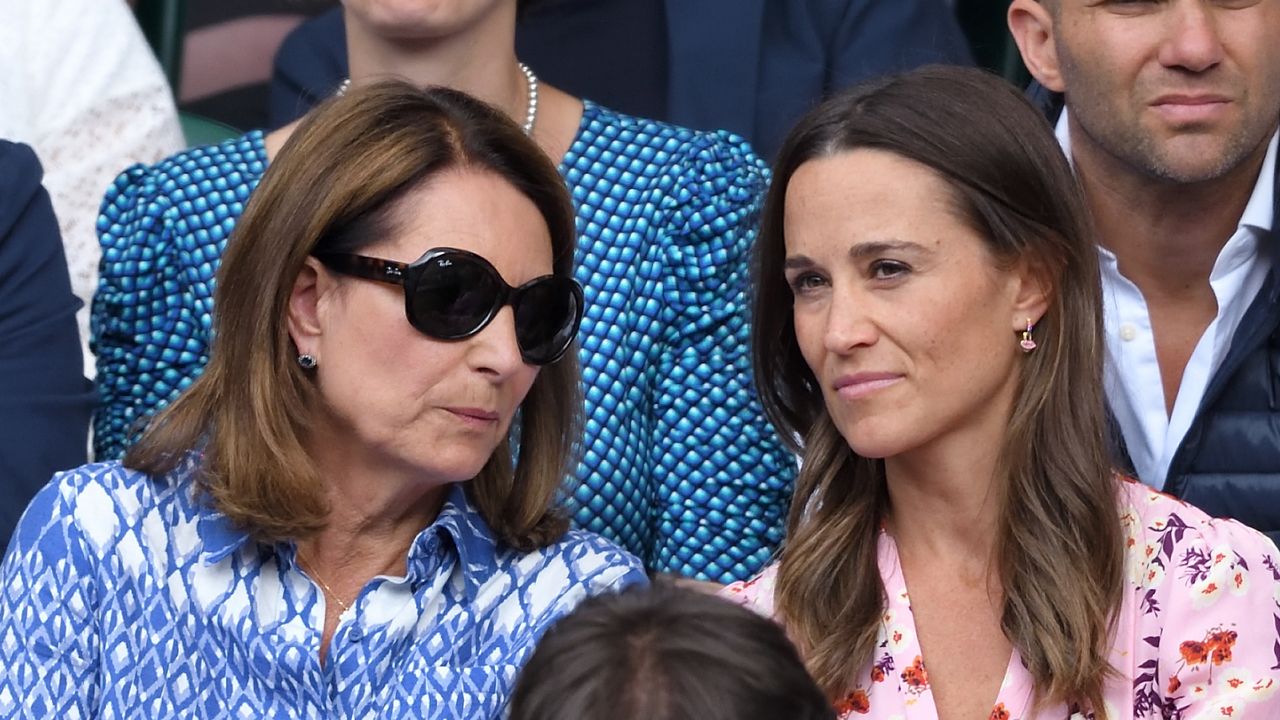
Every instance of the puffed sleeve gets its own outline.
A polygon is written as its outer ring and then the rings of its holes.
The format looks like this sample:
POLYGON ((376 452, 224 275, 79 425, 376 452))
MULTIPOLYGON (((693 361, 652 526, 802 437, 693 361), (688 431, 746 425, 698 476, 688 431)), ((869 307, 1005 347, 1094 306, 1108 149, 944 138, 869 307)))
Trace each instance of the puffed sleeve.
POLYGON ((97 225, 102 253, 98 289, 93 302, 91 321, 101 405, 95 419, 95 451, 98 460, 119 458, 134 438, 138 423, 166 405, 197 378, 207 362, 216 274, 228 239, 267 164, 261 131, 254 131, 216 145, 191 148, 152 166, 133 166, 120 175, 106 193, 97 225))
POLYGON ((182 302, 172 220, 173 200, 162 188, 163 175, 156 166, 134 165, 120 174, 105 193, 97 226, 102 253, 98 287, 92 303, 91 320, 92 347, 95 353, 100 404, 94 419, 94 455, 99 460, 120 458, 131 441, 136 422, 169 398, 158 396, 154 374, 158 358, 148 357, 145 351, 149 333, 171 327, 182 302))
POLYGON ((1139 579, 1140 588, 1136 667, 1140 673, 1134 680, 1135 716, 1198 718, 1280 718, 1280 583, 1276 546, 1263 535, 1235 521, 1210 519, 1192 506, 1177 504, 1172 511, 1145 518, 1139 533, 1138 557, 1147 558, 1139 579))
POLYGON ((0 569, 0 719, 33 718, 94 718, 98 704, 99 644, 95 618, 97 599, 94 558, 74 521, 75 511, 70 499, 79 493, 76 471, 58 476, 35 496, 22 517, 0 569))
POLYGON ((663 258, 663 347, 658 366, 651 468, 656 468, 658 546, 651 564, 658 570, 723 582, 750 577, 764 566, 782 539, 788 502, 796 468, 793 456, 783 448, 765 417, 752 381, 748 316, 749 259, 768 171, 743 139, 724 133, 700 133, 688 144, 666 215, 669 226, 663 258))

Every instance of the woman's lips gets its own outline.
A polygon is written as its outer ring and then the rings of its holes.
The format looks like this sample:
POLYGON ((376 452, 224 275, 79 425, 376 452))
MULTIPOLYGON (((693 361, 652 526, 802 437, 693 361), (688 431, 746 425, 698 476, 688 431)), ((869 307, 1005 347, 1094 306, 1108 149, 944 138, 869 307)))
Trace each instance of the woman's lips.
POLYGON ((834 384, 834 388, 839 396, 848 400, 860 399, 895 384, 905 377, 899 373, 877 372, 866 372, 838 377, 834 384))
POLYGON ((462 420, 465 424, 476 427, 488 427, 497 423, 499 417, 498 413, 480 408, 464 407, 447 407, 447 411, 462 420))

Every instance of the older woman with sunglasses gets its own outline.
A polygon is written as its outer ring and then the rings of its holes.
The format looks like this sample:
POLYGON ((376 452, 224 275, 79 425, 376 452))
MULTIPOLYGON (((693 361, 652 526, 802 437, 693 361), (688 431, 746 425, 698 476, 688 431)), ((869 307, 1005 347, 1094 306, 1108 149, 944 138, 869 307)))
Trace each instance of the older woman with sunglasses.
POLYGON ((0 572, 0 716, 151 717, 201 716, 490 718, 500 715, 518 668, 544 629, 584 597, 646 580, 638 560, 595 535, 571 530, 557 505, 580 407, 574 336, 583 312, 582 292, 571 276, 575 236, 572 206, 555 167, 507 117, 461 93, 388 83, 354 90, 313 112, 284 147, 246 209, 220 270, 212 355, 206 372, 152 423, 123 461, 87 466, 56 477, 27 508, 0 572))
MULTIPOLYGON (((516 6, 546 0, 343 0, 352 88, 385 77, 403 78, 416 85, 453 87, 502 108, 558 165, 576 203, 579 240, 574 271, 587 300, 579 338, 585 388, 584 453, 570 474, 575 492, 569 498, 575 525, 606 535, 642 558, 650 570, 723 582, 747 577, 764 565, 780 541, 795 463, 769 428, 751 382, 746 301, 747 259, 767 171, 742 139, 726 133, 699 132, 622 114, 548 86, 515 57, 516 6)), ((154 166, 129 168, 108 191, 99 225, 104 260, 93 312, 101 404, 95 416, 95 448, 98 459, 116 458, 133 442, 138 425, 172 400, 201 373, 207 358, 214 275, 229 233, 263 171, 295 128, 290 125, 268 134, 256 130, 219 145, 190 149, 154 166)))

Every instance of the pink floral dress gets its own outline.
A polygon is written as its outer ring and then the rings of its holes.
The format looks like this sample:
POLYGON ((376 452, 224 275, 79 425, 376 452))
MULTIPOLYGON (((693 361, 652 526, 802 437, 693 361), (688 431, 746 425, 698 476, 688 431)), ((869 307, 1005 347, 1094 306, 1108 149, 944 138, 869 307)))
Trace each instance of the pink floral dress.
MULTIPOLYGON (((1132 481, 1124 481, 1121 496, 1122 521, 1127 540, 1125 590, 1110 661, 1120 675, 1105 688, 1108 720, 1149 719, 1280 720, 1280 553, 1268 538, 1234 521, 1212 519, 1198 509, 1132 481)), ((841 718, 877 720, 936 720, 937 714, 894 541, 883 531, 879 538, 879 564, 888 599, 874 661, 859 673, 853 691, 836 706, 841 718)), ((1095 715, 1059 705, 1031 714, 1032 680, 1015 648, 990 716, 991 720, 1089 720, 1095 715)), ((723 595, 773 618, 776 563, 752 580, 729 585, 723 595)))

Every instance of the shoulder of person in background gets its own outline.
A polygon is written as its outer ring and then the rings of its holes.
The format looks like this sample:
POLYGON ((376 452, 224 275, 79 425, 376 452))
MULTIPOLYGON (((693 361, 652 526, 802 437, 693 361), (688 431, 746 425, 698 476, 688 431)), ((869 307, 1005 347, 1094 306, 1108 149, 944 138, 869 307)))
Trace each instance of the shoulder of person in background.
POLYGON ((87 458, 87 431, 95 396, 90 382, 85 380, 75 314, 81 303, 72 292, 58 227, 49 196, 41 185, 42 168, 33 150, 25 145, 0 140, 0 429, 0 492, 6 500, 0 504, 0 546, 6 545, 19 516, 29 500, 54 472, 83 464, 87 458))

